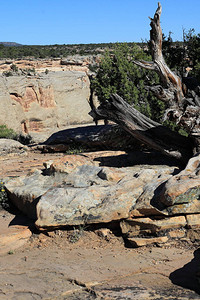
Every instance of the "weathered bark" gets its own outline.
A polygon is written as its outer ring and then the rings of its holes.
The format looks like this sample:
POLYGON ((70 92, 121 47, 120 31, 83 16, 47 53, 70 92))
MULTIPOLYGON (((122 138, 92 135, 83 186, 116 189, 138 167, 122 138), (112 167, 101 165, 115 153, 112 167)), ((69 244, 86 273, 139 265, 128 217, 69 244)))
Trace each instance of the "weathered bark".
POLYGON ((140 148, 140 144, 132 137, 125 131, 119 126, 115 124, 104 126, 105 125, 94 126, 83 126, 59 131, 53 134, 43 143, 36 145, 34 145, 30 148, 40 150, 44 152, 65 152, 69 150, 77 149, 81 148, 87 151, 100 150, 127 150, 140 148))
POLYGON ((181 103, 184 96, 181 79, 174 73, 170 70, 165 61, 162 52, 162 30, 160 26, 160 17, 162 9, 160 3, 158 3, 158 7, 155 14, 153 19, 150 17, 151 22, 150 24, 151 28, 150 35, 151 47, 151 51, 153 62, 140 61, 140 62, 135 61, 135 65, 136 64, 146 69, 152 70, 157 72, 161 79, 163 87, 159 86, 153 88, 153 92, 155 93, 157 97, 164 101, 172 101, 177 104, 181 103))
POLYGON ((159 99, 167 103, 168 108, 165 113, 163 119, 169 119, 175 122, 183 127, 190 135, 194 142, 194 152, 200 151, 200 88, 197 83, 196 86, 193 85, 194 90, 191 92, 189 84, 190 79, 186 79, 184 84, 181 79, 175 73, 170 70, 165 61, 162 52, 162 31, 160 25, 160 17, 162 9, 160 3, 158 3, 158 7, 155 14, 153 19, 150 18, 151 21, 150 26, 151 26, 150 37, 152 57, 153 61, 152 62, 140 61, 141 62, 135 61, 138 66, 157 72, 161 80, 161 85, 150 87, 149 86, 149 90, 153 92, 159 99))
POLYGON ((159 151, 167 155, 175 158, 180 160, 185 163, 192 155, 193 144, 191 139, 182 136, 177 133, 172 131, 164 126, 150 119, 135 109, 126 102, 119 96, 115 94, 110 97, 109 101, 105 102, 99 106, 97 110, 97 114, 103 118, 111 120, 120 125, 124 129, 137 139, 146 144, 150 147, 159 151))
POLYGON ((200 87, 198 84, 192 85, 195 90, 191 90, 188 84, 190 80, 185 80, 186 85, 182 81, 175 73, 170 70, 165 61, 162 52, 162 31, 160 25, 161 6, 158 2, 158 8, 155 13, 154 18, 150 18, 151 24, 150 39, 151 37, 152 62, 140 61, 134 61, 138 66, 157 72, 161 80, 161 85, 148 87, 150 91, 154 93, 159 99, 167 103, 167 108, 163 117, 163 120, 169 119, 182 126, 189 133, 189 138, 182 137, 177 133, 171 131, 160 124, 153 121, 148 118, 123 101, 123 99, 116 95, 112 95, 110 100, 100 105, 98 109, 93 107, 92 112, 96 117, 98 119, 106 119, 111 120, 119 124, 133 136, 149 146, 166 154, 177 158, 186 161, 194 154, 200 150, 200 87))

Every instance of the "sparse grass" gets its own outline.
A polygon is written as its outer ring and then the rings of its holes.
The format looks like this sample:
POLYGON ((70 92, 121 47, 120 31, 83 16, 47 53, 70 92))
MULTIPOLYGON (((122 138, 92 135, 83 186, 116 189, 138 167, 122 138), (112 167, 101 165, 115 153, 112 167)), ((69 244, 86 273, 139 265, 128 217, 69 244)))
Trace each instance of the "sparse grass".
POLYGON ((86 226, 84 225, 79 225, 78 228, 73 227, 75 228, 73 228, 73 232, 71 233, 69 237, 69 241, 70 243, 74 243, 78 242, 83 235, 84 235, 84 231, 86 228, 86 226))
POLYGON ((79 154, 85 152, 87 149, 82 146, 78 145, 74 145, 70 146, 68 150, 66 152, 67 155, 79 154))

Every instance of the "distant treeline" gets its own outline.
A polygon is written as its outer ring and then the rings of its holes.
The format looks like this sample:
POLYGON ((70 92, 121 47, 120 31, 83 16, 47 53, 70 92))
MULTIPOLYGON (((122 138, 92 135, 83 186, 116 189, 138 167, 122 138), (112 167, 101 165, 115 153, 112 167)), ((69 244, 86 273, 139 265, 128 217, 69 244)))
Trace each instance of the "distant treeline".
MULTIPOLYGON (((57 44, 53 45, 22 45, 18 44, 12 45, 16 43, 0 43, 0 59, 20 59, 29 57, 38 59, 39 58, 43 59, 47 58, 66 57, 72 55, 95 55, 103 53, 107 49, 111 50, 115 48, 116 44, 123 44, 121 43, 110 43, 88 44, 76 44, 72 45, 68 44, 60 45, 57 44)), ((131 42, 126 44, 130 47, 132 47, 136 44, 140 46, 140 47, 144 49, 147 47, 147 43, 135 43, 131 42)))
MULTIPOLYGON (((100 44, 89 44, 59 45, 58 44, 52 45, 29 45, 13 46, 9 46, 1 44, 0 45, 0 59, 6 58, 10 58, 14 59, 19 58, 25 58, 29 57, 38 58, 44 59, 42 58, 47 58, 66 57, 70 55, 77 55, 75 54, 84 55, 88 55, 90 54, 95 55, 104 52, 105 48, 110 49, 114 48, 115 43, 104 43, 100 44)), ((131 44, 135 44, 133 43, 128 43, 131 44)))

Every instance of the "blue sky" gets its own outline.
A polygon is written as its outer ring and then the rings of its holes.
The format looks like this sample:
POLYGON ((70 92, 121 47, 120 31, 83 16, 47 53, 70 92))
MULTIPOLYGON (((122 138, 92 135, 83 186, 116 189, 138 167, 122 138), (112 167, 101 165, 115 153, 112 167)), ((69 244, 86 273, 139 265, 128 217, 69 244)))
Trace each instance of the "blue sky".
MULTIPOLYGON (((30 45, 66 44, 122 42, 140 42, 141 40, 149 39, 149 31, 150 29, 148 16, 153 17, 158 1, 152 0, 0 0, 0 9, 1 13, 0 22, 0 41, 7 41, 30 45)), ((161 17, 161 24, 164 34, 168 35, 169 31, 173 31, 172 40, 182 40, 182 28, 188 30, 193 27, 198 34, 200 31, 200 19, 199 15, 200 9, 200 0, 162 0, 161 3, 163 9, 161 17)))

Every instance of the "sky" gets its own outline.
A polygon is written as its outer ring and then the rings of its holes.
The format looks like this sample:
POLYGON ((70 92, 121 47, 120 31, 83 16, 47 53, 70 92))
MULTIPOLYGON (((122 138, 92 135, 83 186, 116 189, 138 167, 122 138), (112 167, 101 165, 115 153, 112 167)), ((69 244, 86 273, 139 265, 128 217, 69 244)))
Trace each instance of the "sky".
MULTIPOLYGON (((0 9, 1 13, 0 22, 0 42, 15 42, 28 45, 78 44, 118 42, 139 42, 149 39, 150 21, 148 17, 153 17, 156 10, 158 1, 152 0, 0 0, 0 9)), ((194 28, 196 33, 200 33, 200 19, 199 15, 200 9, 200 0, 160 0, 162 6, 161 25, 164 34, 167 35, 171 30, 173 41, 182 40, 183 28, 187 30, 194 28)))

